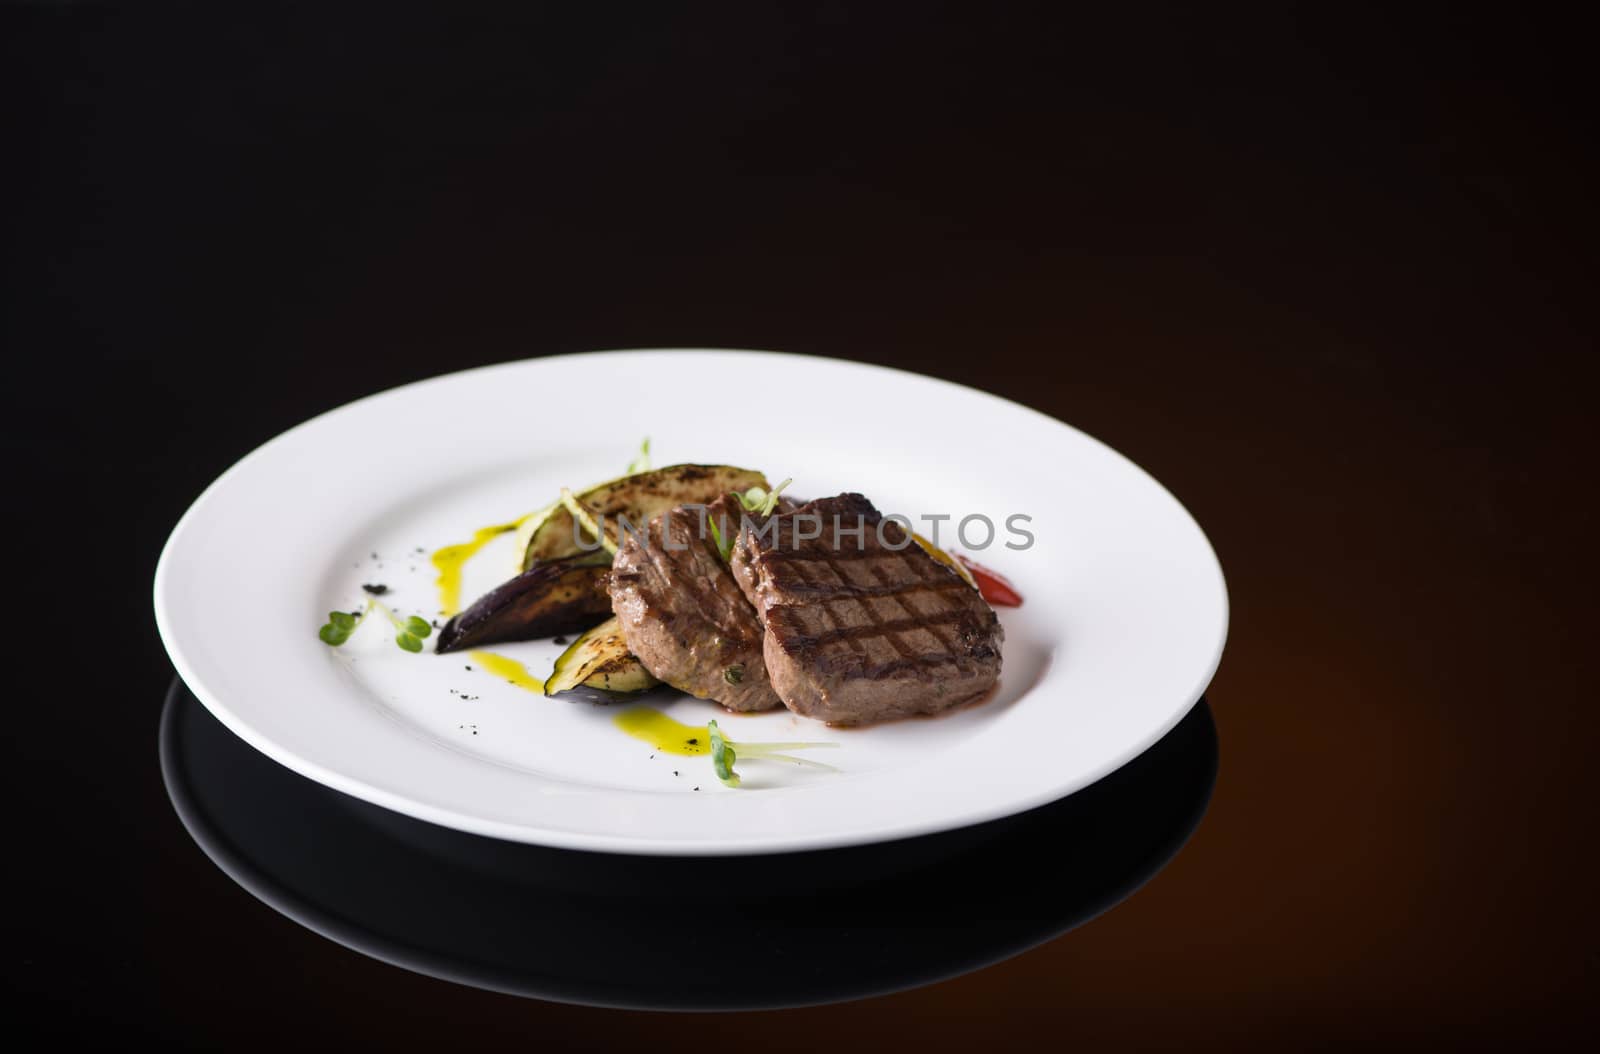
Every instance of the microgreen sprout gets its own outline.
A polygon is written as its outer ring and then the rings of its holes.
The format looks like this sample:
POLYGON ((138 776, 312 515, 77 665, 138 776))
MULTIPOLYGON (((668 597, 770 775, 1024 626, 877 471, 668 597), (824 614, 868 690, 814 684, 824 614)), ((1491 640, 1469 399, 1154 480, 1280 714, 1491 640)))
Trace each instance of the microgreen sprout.
POLYGON ((575 519, 591 534, 598 538, 601 545, 614 557, 618 550, 616 543, 603 531, 590 512, 573 494, 569 488, 563 487, 561 491, 561 503, 575 519))
POLYGON ((381 612, 396 630, 395 644, 407 652, 418 653, 423 649, 422 641, 432 633, 432 626, 425 620, 417 616, 412 616, 402 619, 374 596, 369 598, 365 606, 358 612, 329 611, 328 622, 319 629, 318 638, 330 646, 337 647, 345 643, 369 614, 376 610, 381 612))
POLYGON ((650 440, 647 436, 643 441, 638 456, 630 462, 624 474, 629 476, 648 471, 653 467, 650 452, 650 440))
POLYGON ((793 480, 786 479, 770 492, 759 486, 754 486, 737 495, 745 510, 761 516, 769 516, 775 508, 781 493, 793 480))
POLYGON ((330 646, 337 647, 346 642, 369 609, 364 609, 361 613, 352 613, 337 611, 330 612, 328 616, 329 621, 321 627, 318 634, 320 639, 330 646))
POLYGON ((837 772, 834 767, 810 759, 797 757, 782 751, 838 746, 834 742, 742 743, 737 744, 724 736, 713 718, 707 725, 715 774, 725 786, 738 787, 742 780, 732 767, 738 759, 782 761, 837 772))
POLYGON ((724 562, 730 561, 734 542, 732 536, 725 538, 719 528, 715 517, 708 517, 707 522, 718 552, 724 562))

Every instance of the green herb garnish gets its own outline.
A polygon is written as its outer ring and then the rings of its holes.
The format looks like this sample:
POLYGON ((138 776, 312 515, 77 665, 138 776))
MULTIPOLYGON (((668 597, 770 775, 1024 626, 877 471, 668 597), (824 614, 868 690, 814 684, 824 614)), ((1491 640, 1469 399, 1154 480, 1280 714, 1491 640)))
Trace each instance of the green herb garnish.
POLYGON ((403 650, 417 654, 423 650, 422 641, 432 633, 432 626, 425 620, 417 616, 411 616, 403 620, 375 597, 370 597, 362 610, 353 613, 338 611, 329 612, 328 622, 319 629, 318 638, 330 646, 337 647, 345 643, 369 614, 376 610, 382 612, 396 630, 395 643, 403 650))
POLYGON ((786 479, 770 492, 759 486, 754 486, 737 495, 745 510, 761 516, 770 515, 776 506, 781 493, 793 480, 786 479))
POLYGON ((752 743, 736 744, 725 737, 714 719, 708 722, 713 767, 718 778, 725 786, 736 787, 743 782, 732 766, 741 757, 747 760, 775 760, 837 772, 833 766, 788 754, 783 751, 824 747, 836 747, 837 743, 825 742, 752 743))
POLYGON ((319 629, 319 638, 326 644, 336 647, 342 645, 349 637, 367 612, 363 611, 355 614, 339 611, 329 612, 329 622, 319 629))
MULTIPOLYGON (((776 506, 781 492, 791 483, 792 479, 786 479, 770 492, 758 485, 734 494, 745 511, 764 517, 770 515, 776 506)), ((724 537, 715 518, 708 518, 709 528, 718 551, 724 562, 729 562, 735 542, 735 537, 724 537)))
POLYGON ((624 475, 632 475, 648 471, 653 467, 650 452, 650 440, 647 436, 643 441, 638 456, 629 463, 624 475))
POLYGON ((733 544, 733 538, 725 539, 718 526, 715 517, 708 517, 707 522, 718 552, 724 562, 730 561, 733 544))

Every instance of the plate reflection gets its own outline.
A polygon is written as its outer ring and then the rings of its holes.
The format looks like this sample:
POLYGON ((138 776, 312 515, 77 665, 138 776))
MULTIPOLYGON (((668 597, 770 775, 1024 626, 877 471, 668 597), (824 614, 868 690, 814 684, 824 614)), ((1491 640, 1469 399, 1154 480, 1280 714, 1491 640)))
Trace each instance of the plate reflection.
POLYGON ((1060 935, 1128 897, 1172 858, 1197 825, 1210 798, 1218 763, 1215 727, 1204 699, 1151 750, 1098 783, 1056 803, 1004 820, 937 835, 859 848, 744 858, 655 858, 556 850, 486 839, 417 821, 330 790, 283 768, 230 734, 176 679, 167 694, 160 735, 160 762, 169 794, 185 827, 213 861, 251 894, 305 927, 354 950, 416 972, 486 989, 550 1000, 627 1008, 695 1010, 793 1007, 860 998, 944 980, 995 963, 1060 935))

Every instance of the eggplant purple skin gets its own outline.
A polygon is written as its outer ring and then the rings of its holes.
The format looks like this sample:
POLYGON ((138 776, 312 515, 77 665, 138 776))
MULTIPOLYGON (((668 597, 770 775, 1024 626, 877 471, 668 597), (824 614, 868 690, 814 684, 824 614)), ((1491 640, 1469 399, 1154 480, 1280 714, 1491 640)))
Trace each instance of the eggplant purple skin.
POLYGON ((451 619, 441 628, 434 651, 441 654, 490 644, 539 639, 561 634, 585 631, 611 614, 611 605, 605 582, 611 566, 611 556, 603 550, 542 563, 498 586, 451 619))

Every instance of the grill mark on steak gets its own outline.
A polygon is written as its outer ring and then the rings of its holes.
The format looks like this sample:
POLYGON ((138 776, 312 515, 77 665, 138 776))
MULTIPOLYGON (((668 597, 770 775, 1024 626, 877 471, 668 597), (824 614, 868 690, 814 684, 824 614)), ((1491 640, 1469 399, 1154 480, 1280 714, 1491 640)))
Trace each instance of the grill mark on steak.
MULTIPOLYGON (((926 582, 906 584, 881 584, 881 576, 879 585, 860 585, 846 581, 836 584, 816 584, 806 581, 796 584, 786 583, 785 592, 800 593, 817 600, 869 598, 896 598, 907 593, 924 592, 954 592, 959 589, 971 589, 964 581, 957 579, 947 582, 926 582)), ((797 565, 795 571, 796 575, 802 575, 797 565)))
MULTIPOLYGON (((809 651, 836 641, 859 641, 874 636, 889 636, 909 630, 959 621, 963 614, 954 610, 927 616, 914 616, 910 618, 857 627, 839 627, 816 634, 794 636, 790 641, 790 648, 800 652, 809 651)), ((942 643, 950 646, 951 642, 941 638, 942 643)))
POLYGON ((781 519, 768 535, 743 530, 734 551, 735 578, 754 603, 765 625, 764 657, 773 686, 790 710, 837 724, 849 725, 944 710, 987 694, 999 676, 1002 628, 992 610, 968 583, 918 545, 898 523, 890 532, 875 508, 857 493, 816 501, 781 519), (822 524, 821 535, 797 537, 802 512, 822 524), (858 535, 862 525, 878 527, 858 535))
MULTIPOLYGON (((855 650, 866 651, 861 642, 876 637, 881 637, 905 659, 915 654, 908 643, 902 640, 898 632, 891 630, 874 605, 867 600, 851 597, 864 614, 869 625, 843 628, 844 638, 856 646, 855 650)), ((817 554, 822 558, 820 562, 839 582, 842 587, 851 585, 833 560, 829 559, 830 553, 823 551, 817 554)), ((838 625, 825 601, 832 599, 844 599, 847 594, 837 591, 817 596, 822 603, 821 609, 838 625)), ((799 570, 800 564, 795 564, 795 571, 808 583, 810 578, 799 570)), ((874 572, 882 585, 882 577, 874 572)), ((876 667, 864 666, 868 671, 876 667)), ((905 611, 904 604, 900 602, 901 609, 905 611)), ((866 565, 872 569, 876 565, 866 565)), ((886 597, 892 594, 881 594, 886 597)))
POLYGON ((904 558, 904 550, 915 543, 895 524, 905 544, 900 549, 820 550, 770 550, 768 558, 791 567, 800 583, 787 586, 787 592, 807 595, 819 603, 834 629, 822 634, 798 635, 790 640, 789 647, 798 653, 810 653, 823 644, 836 640, 848 641, 856 652, 864 652, 858 642, 873 637, 882 637, 906 659, 915 654, 899 633, 915 629, 925 629, 949 651, 949 661, 963 672, 969 665, 960 655, 959 643, 933 628, 963 618, 959 608, 924 616, 913 608, 905 598, 910 595, 970 588, 964 580, 944 575, 931 581, 923 572, 921 564, 904 558), (840 627, 826 601, 856 599, 871 625, 840 627), (843 560, 869 561, 864 568, 879 582, 875 587, 849 582, 836 564, 843 560), (906 616, 903 620, 885 621, 875 607, 861 598, 893 600, 906 616), (802 568, 806 563, 821 564, 838 581, 818 584, 802 568), (884 563, 893 562, 916 580, 898 583, 888 579, 884 563))
MULTIPOLYGON (((841 625, 838 615, 824 605, 820 610, 832 629, 828 633, 848 644, 853 652, 867 658, 868 654, 863 641, 873 634, 873 626, 850 627, 841 625)), ((819 586, 811 581, 810 576, 797 564, 794 568, 794 572, 808 589, 818 591, 812 594, 821 597, 829 597, 838 595, 827 591, 832 587, 826 584, 819 586)), ((842 584, 847 584, 832 564, 824 564, 842 584)), ((808 640, 808 651, 814 652, 820 644, 814 636, 808 640)), ((905 651, 896 638, 890 637, 888 642, 904 655, 905 651)), ((875 623, 878 621, 867 605, 863 604, 867 617, 875 623)), ((804 639, 797 633, 793 639, 804 639)))
MULTIPOLYGON (((949 612, 934 616, 884 622, 875 613, 867 612, 872 625, 842 628, 831 613, 824 616, 834 628, 818 634, 806 635, 800 622, 781 606, 768 611, 768 624, 784 635, 785 648, 796 660, 816 663, 830 673, 842 673, 851 678, 882 680, 906 670, 952 666, 961 672, 967 668, 967 661, 955 650, 921 653, 900 637, 900 633, 925 628, 946 650, 960 647, 932 631, 929 624, 936 620, 941 623, 964 620, 963 612, 949 612), (827 644, 844 642, 861 661, 848 669, 824 653, 827 644), (897 654, 895 658, 873 661, 863 642, 871 639, 883 639, 897 654)), ((976 657, 987 658, 995 653, 985 650, 976 657)))
MULTIPOLYGON (((924 620, 921 627, 938 640, 952 658, 957 669, 966 672, 969 664, 963 659, 956 641, 947 638, 934 626, 942 626, 943 620, 921 615, 910 606, 906 598, 915 593, 926 592, 929 582, 921 569, 922 565, 904 558, 903 554, 896 552, 894 558, 902 567, 918 580, 919 587, 886 594, 914 621, 920 617, 924 620)), ((884 585, 889 585, 882 562, 876 562, 867 565, 870 572, 884 585)), ((952 609, 946 613, 954 615, 959 619, 962 614, 959 609, 952 609)), ((941 579, 949 582, 949 575, 941 579)), ((965 587, 966 583, 961 581, 960 586, 965 587)))

